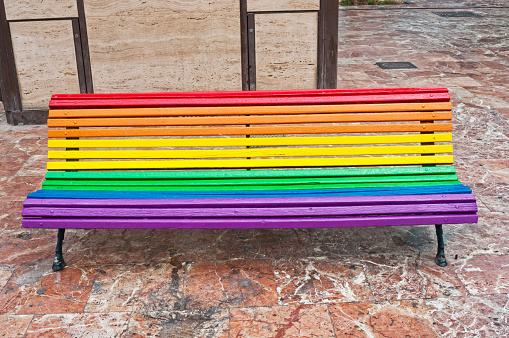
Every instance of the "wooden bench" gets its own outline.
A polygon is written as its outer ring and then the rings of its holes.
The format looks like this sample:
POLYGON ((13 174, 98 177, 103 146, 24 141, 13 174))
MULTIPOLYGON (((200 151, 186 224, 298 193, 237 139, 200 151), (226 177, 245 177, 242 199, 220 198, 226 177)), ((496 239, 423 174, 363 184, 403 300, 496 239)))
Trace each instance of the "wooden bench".
POLYGON ((453 164, 451 105, 447 88, 414 88, 406 89, 309 90, 283 91, 53 95, 50 103, 47 176, 42 189, 30 194, 24 203, 22 224, 27 228, 59 228, 54 270, 63 269, 62 244, 66 228, 184 228, 203 229, 292 228, 415 225, 435 225, 438 239, 436 264, 446 266, 441 224, 477 222, 477 205, 471 190, 459 182, 453 164))

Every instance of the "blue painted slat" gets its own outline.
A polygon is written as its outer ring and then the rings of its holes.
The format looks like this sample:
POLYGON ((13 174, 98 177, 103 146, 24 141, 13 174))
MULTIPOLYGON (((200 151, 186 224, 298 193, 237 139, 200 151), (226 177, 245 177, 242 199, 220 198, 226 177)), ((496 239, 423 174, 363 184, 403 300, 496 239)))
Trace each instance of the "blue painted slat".
POLYGON ((166 199, 177 198, 181 199, 198 198, 215 198, 238 197, 252 198, 273 197, 300 197, 353 196, 373 196, 396 195, 413 195, 471 193, 471 189, 463 185, 446 185, 442 186, 405 187, 387 188, 369 188, 347 189, 323 189, 291 191, 259 191, 255 192, 247 191, 223 192, 182 192, 152 191, 148 192, 138 191, 133 192, 127 191, 77 191, 55 190, 40 190, 28 195, 29 198, 69 198, 88 199, 92 198, 117 199, 166 199))

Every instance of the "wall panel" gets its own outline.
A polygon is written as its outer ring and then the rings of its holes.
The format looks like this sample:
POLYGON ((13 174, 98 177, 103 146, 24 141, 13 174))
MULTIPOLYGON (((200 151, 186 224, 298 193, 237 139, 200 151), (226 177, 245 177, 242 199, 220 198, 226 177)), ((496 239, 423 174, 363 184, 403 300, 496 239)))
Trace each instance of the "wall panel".
POLYGON ((8 20, 42 19, 68 17, 78 17, 76 0, 4 0, 7 19, 8 20))
POLYGON ((123 16, 130 15, 147 15, 170 14, 200 15, 204 13, 216 12, 219 13, 230 13, 233 11, 239 12, 239 1, 233 0, 218 0, 214 1, 192 0, 152 0, 148 1, 132 0, 84 0, 87 16, 100 16, 104 17, 108 16, 117 15, 123 16))
POLYGON ((308 10, 320 10, 320 0, 281 0, 277 1, 271 0, 247 0, 247 12, 268 11, 285 11, 308 10))
POLYGON ((114 1, 93 0, 85 2, 92 73, 95 92, 137 92, 170 91, 225 90, 241 90, 241 79, 239 2, 228 0, 206 2, 193 0, 189 1, 153 1, 142 3, 138 1, 114 1))
POLYGON ((313 89, 317 87, 317 63, 318 13, 278 13, 276 14, 255 14, 255 27, 256 75, 256 89, 261 90, 294 89, 313 89))
POLYGON ((15 61, 22 101, 23 109, 47 109, 50 97, 55 93, 79 93, 79 85, 71 20, 58 20, 56 21, 42 21, 14 22, 10 23, 15 61))

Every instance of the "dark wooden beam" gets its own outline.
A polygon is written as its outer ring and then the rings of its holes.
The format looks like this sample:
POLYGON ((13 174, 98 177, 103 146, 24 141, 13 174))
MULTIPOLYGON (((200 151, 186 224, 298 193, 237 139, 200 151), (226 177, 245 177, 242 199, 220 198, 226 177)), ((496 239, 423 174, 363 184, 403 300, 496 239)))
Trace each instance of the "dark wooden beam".
POLYGON ((318 51, 317 88, 322 89, 330 89, 337 88, 337 61, 338 39, 338 20, 339 0, 320 0, 320 9, 318 19, 318 51))
POLYGON ((240 0, 240 22, 241 44, 241 72, 242 90, 249 90, 249 70, 248 65, 249 59, 248 55, 249 51, 248 43, 247 12, 247 0, 240 0))
POLYGON ((21 111, 22 109, 21 97, 19 87, 12 44, 10 29, 6 16, 4 1, 0 0, 0 88, 2 95, 2 101, 6 112, 21 111))
POLYGON ((247 23, 248 33, 248 46, 249 50, 248 55, 248 63, 249 85, 249 90, 256 90, 256 64, 255 31, 255 14, 249 12, 247 18, 248 25, 247 23))
POLYGON ((78 76, 80 91, 82 93, 87 93, 87 88, 85 72, 84 65, 82 47, 81 37, 79 23, 79 19, 75 18, 72 19, 72 23, 74 42, 77 68, 78 76))
POLYGON ((11 112, 6 112, 7 120, 8 123, 14 125, 24 124, 25 125, 35 125, 46 124, 47 122, 49 110, 45 109, 42 110, 36 109, 34 110, 17 111, 11 112))
MULTIPOLYGON (((84 0, 77 0, 78 19, 79 33, 84 70, 86 93, 94 93, 93 86, 92 73, 91 66, 89 49, 88 40, 88 35, 87 31, 85 11, 84 0)), ((73 27, 74 29, 74 22, 73 27)))

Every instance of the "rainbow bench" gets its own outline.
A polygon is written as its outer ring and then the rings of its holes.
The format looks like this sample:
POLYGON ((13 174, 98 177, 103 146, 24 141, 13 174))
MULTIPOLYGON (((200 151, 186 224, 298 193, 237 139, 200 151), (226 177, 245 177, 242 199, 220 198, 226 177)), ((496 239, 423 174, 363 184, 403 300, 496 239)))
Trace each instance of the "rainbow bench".
POLYGON ((54 95, 50 101, 47 175, 42 189, 28 195, 22 212, 24 228, 59 228, 54 271, 65 267, 62 251, 65 228, 183 228, 204 229, 289 228, 418 225, 435 225, 438 239, 437 264, 446 266, 441 224, 477 222, 477 205, 471 190, 459 182, 453 164, 451 105, 447 88, 406 88, 398 89, 313 90, 279 91, 54 95))

